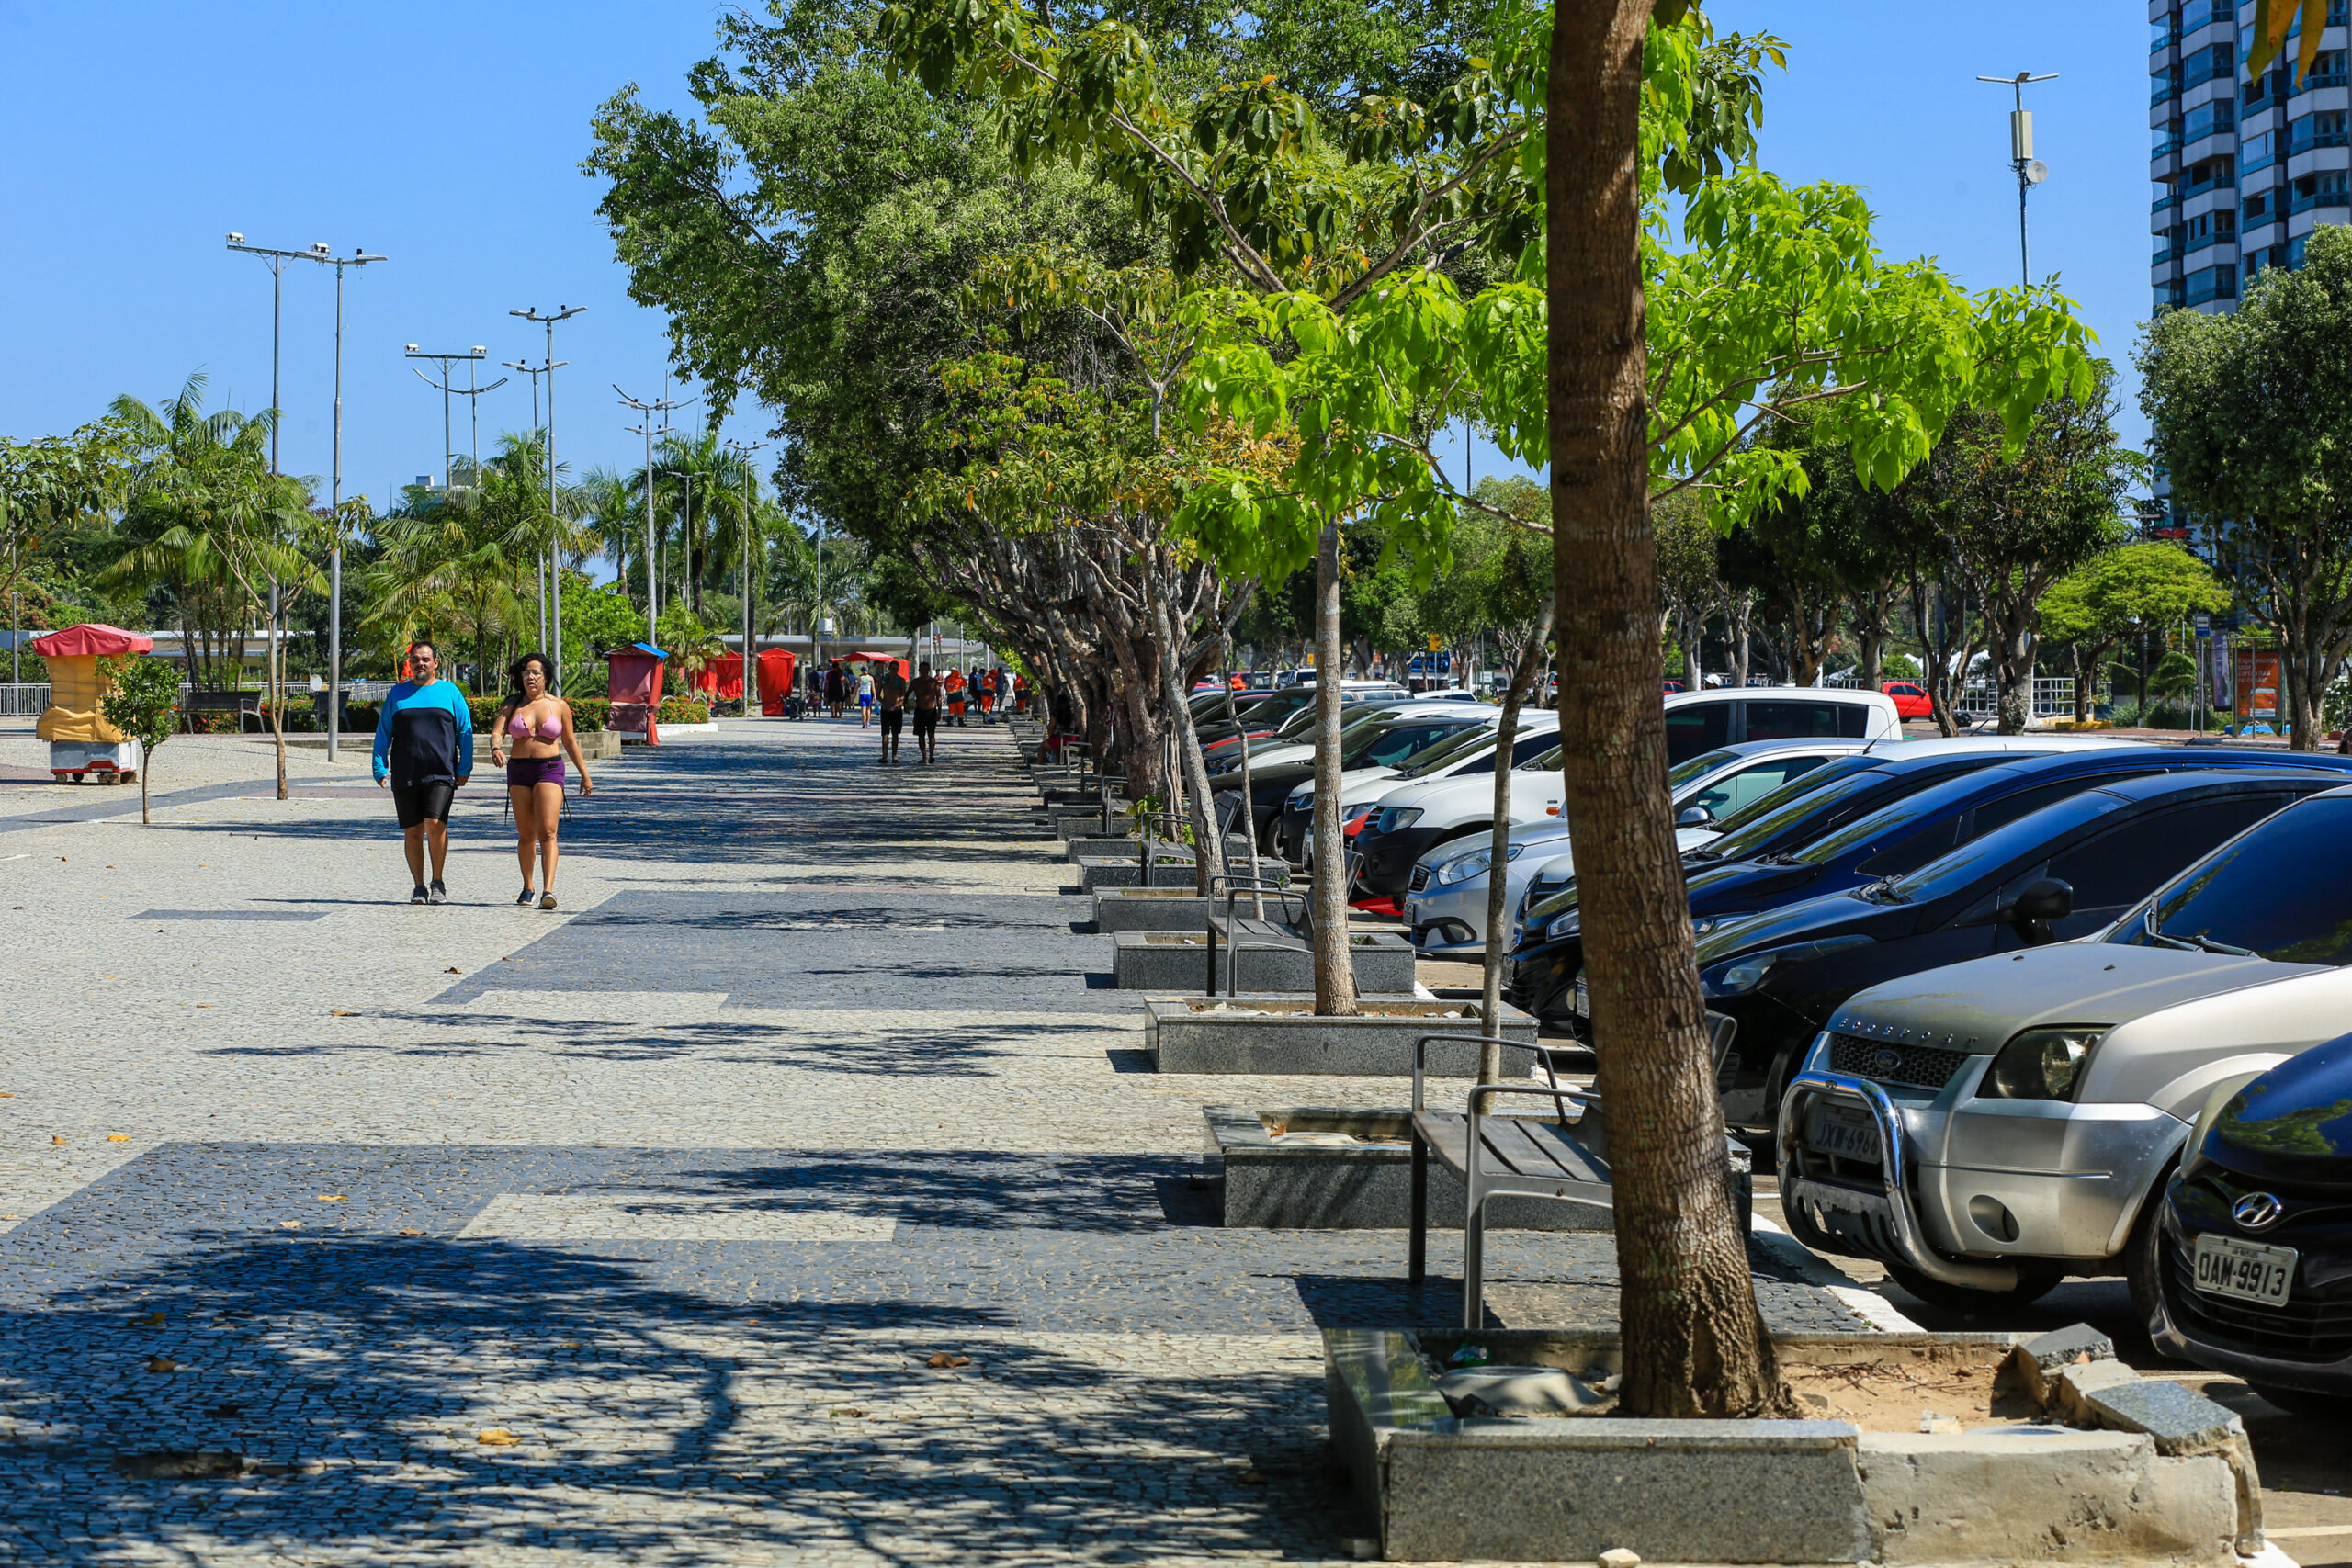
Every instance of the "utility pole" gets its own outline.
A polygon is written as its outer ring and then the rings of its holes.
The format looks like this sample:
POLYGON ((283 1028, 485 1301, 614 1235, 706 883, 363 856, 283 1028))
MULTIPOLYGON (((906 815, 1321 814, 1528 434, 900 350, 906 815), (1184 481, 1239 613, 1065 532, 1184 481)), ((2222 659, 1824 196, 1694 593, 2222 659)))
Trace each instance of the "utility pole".
POLYGON ((507 383, 507 377, 484 388, 473 385, 473 367, 487 356, 484 345, 475 345, 467 353, 423 353, 416 343, 405 344, 405 358, 438 361, 441 366, 441 379, 437 381, 413 367, 413 370, 429 386, 443 391, 445 412, 445 448, 444 490, 445 496, 455 487, 450 459, 453 455, 450 397, 467 396, 474 411, 470 485, 479 489, 479 433, 478 402, 471 400, 507 383), (469 366, 469 389, 455 389, 450 378, 454 362, 467 362, 469 366))
POLYGON ((646 572, 648 593, 648 643, 657 647, 658 593, 655 569, 654 477, 652 460, 652 441, 658 430, 652 416, 658 412, 665 416, 662 428, 666 429, 666 412, 694 400, 665 399, 653 402, 637 400, 615 384, 614 389, 624 405, 639 412, 644 423, 639 427, 625 427, 628 433, 640 434, 645 438, 646 457, 643 476, 646 502, 646 572))
MULTIPOLYGON (((344 269, 386 260, 387 256, 364 254, 364 247, 346 257, 337 257, 324 242, 314 243, 307 251, 278 250, 245 244, 242 233, 229 232, 229 248, 262 256, 276 275, 292 258, 334 267, 336 278, 334 323, 333 446, 332 449, 329 634, 329 686, 327 752, 329 761, 337 760, 342 705, 341 697, 342 515, 340 512, 342 405, 341 389, 344 269)), ((277 288, 274 283, 273 332, 273 408, 277 399, 277 288)), ((273 473, 277 468, 276 434, 273 430, 273 473)))
POLYGON ((556 313, 541 314, 534 308, 510 311, 510 315, 545 324, 547 356, 543 371, 548 377, 547 423, 546 427, 548 498, 552 525, 546 566, 548 581, 551 591, 554 677, 551 686, 560 695, 563 660, 560 558, 556 535, 560 530, 559 468, 555 449, 555 370, 563 363, 552 359, 552 325, 585 310, 583 307, 561 307, 556 313))
POLYGON ((272 393, 271 471, 274 478, 281 472, 279 457, 279 433, 277 427, 280 407, 280 373, 282 282, 283 273, 292 260, 306 258, 311 253, 272 249, 246 244, 243 232, 230 231, 226 238, 229 250, 255 254, 270 271, 273 280, 272 336, 272 393))
POLYGON ((2011 118, 2012 165, 2018 178, 2021 283, 2030 288, 2032 282, 2028 259, 2027 197, 2030 188, 2049 177, 2047 165, 2033 156, 2032 114, 2023 107, 2022 86, 2057 79, 2058 73, 2036 75, 2021 70, 2012 77, 1978 76, 1979 81, 2012 86, 2016 101, 2011 118))
POLYGON ((755 480, 750 459, 752 454, 768 444, 729 441, 726 445, 742 464, 744 485, 743 613, 743 685, 746 719, 759 715, 762 705, 755 648, 752 558, 755 537, 755 480))

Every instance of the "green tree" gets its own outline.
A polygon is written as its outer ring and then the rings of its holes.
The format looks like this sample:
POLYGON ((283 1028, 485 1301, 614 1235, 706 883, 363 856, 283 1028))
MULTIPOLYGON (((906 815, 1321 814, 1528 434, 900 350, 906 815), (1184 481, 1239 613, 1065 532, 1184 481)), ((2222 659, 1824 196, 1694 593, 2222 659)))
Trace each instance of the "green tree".
POLYGON ((0 437, 0 593, 16 594, 44 553, 67 532, 119 505, 129 487, 133 435, 118 415, 78 428, 71 436, 19 441, 0 437))
POLYGON ((2187 550, 2168 542, 2128 544, 2102 552, 2050 586, 2040 604, 2043 637, 2069 648, 2075 682, 2075 718, 2087 720, 2092 686, 2114 647, 2127 637, 2174 628, 2199 613, 2217 614, 2229 608, 2231 595, 2207 565, 2187 550))
POLYGON ((113 688, 102 698, 101 707, 106 721, 141 743, 142 753, 140 768, 142 826, 152 825, 149 810, 149 785, 154 757, 175 732, 179 710, 177 671, 165 660, 152 658, 124 657, 103 660, 101 666, 113 688))
POLYGON ((2312 233, 2301 267, 2266 269, 2248 282, 2237 312, 2225 316, 2167 310, 2150 325, 2138 359, 2143 378, 2141 402, 2153 425, 2152 456, 2166 470, 2180 512, 2210 527, 2222 572, 2236 585, 2243 611, 2276 634, 2291 747, 2312 750, 2320 739, 2323 696, 2352 651, 2352 229, 2326 224, 2312 233))

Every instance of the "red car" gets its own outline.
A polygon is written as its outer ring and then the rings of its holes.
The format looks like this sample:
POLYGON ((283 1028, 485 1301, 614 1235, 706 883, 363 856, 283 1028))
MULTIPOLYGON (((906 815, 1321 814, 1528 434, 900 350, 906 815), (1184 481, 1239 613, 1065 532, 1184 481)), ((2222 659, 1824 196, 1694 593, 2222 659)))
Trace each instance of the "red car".
POLYGON ((1933 704, 1922 686, 1913 682, 1901 681, 1883 682, 1881 690, 1894 701, 1899 719, 1929 718, 1933 716, 1933 704))

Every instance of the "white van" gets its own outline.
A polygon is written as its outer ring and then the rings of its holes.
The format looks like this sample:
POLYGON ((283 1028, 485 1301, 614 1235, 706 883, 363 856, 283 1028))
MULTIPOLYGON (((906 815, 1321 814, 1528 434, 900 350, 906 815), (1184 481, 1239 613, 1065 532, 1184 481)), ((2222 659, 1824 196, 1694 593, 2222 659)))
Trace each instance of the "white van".
POLYGON ((1892 698, 1878 691, 1826 687, 1750 687, 1678 693, 1665 697, 1669 767, 1728 745, 1763 739, 1826 739, 1900 740, 1901 721, 1892 698))

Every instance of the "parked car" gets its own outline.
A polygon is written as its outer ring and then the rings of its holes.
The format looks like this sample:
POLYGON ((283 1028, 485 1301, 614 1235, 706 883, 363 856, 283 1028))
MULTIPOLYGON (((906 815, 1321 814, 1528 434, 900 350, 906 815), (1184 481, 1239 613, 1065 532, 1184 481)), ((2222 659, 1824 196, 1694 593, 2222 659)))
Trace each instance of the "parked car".
MULTIPOLYGON (((1295 722, 1303 733, 1311 729, 1317 690, 1311 685, 1283 689, 1264 696, 1253 705, 1242 707, 1237 716, 1238 723, 1224 719, 1221 699, 1207 715, 1196 715, 1196 733, 1204 751, 1214 744, 1245 732, 1255 738, 1277 733, 1295 722)), ((1340 701, 1345 705, 1405 697, 1408 694, 1385 682, 1359 682, 1343 685, 1340 701)))
MULTIPOLYGON (((1492 721, 1493 710, 1485 705, 1471 703, 1425 703, 1410 697, 1374 698, 1346 705, 1342 714, 1343 746, 1367 724, 1406 715, 1421 721, 1443 720, 1463 724, 1492 721)), ((1317 714, 1312 705, 1301 708, 1271 735, 1250 737, 1253 780, 1261 777, 1261 770, 1282 764, 1312 761, 1317 714)), ((1238 737, 1203 747, 1213 786, 1238 787, 1241 753, 1238 737)))
POLYGON ((1890 681, 1882 683, 1881 690, 1893 701, 1899 717, 1905 720, 1933 717, 1933 703, 1924 688, 1914 682, 1904 681, 1890 681))
MULTIPOLYGON (((2341 1034, 2352 998, 2352 787, 2331 789, 2287 807, 2181 872, 2098 936, 1939 968, 1863 990, 1837 1012, 1782 1100, 1778 1125, 1781 1190, 1789 1229, 1815 1249, 1878 1258, 1922 1299, 1973 1305, 2030 1300, 2067 1274, 2124 1273, 2142 1320, 2160 1325, 2154 1195, 2215 1092, 2341 1034)), ((2011 892, 2011 919, 2064 918, 2072 894, 2051 878, 2011 892)))
MULTIPOLYGON (((1391 767, 1364 767, 1341 774, 1340 807, 1344 832, 1351 841, 1382 797, 1401 784, 1451 776, 1491 776, 1496 763, 1497 716, 1490 714, 1480 726, 1457 732, 1391 767)), ((1285 798, 1278 843, 1282 852, 1296 863, 1311 863, 1310 843, 1316 787, 1311 780, 1295 787, 1285 798)), ((1556 748, 1556 730, 1546 715, 1526 716, 1511 747, 1511 766, 1556 748)))
POLYGON ((1710 689, 1675 694, 1665 698, 1669 766, 1733 743, 1762 739, 1900 739, 1902 725, 1894 704, 1883 693, 1836 688, 1764 686, 1743 689, 1710 689))
MULTIPOLYGON (((1726 1118, 1736 1125, 1767 1130, 1798 1064, 1838 1010, 1859 991, 1930 968, 2098 932, 2187 864, 2291 801, 2344 783, 2341 770, 2190 768, 2100 783, 1987 831, 1910 871, 1717 927, 1699 938, 1698 963, 1710 1010, 1736 1020, 1737 1028, 1719 1077, 1726 1118), (2026 889, 2052 878, 2071 889, 2065 915, 2016 916, 2026 889)), ((1967 785, 1991 784, 2013 764, 1961 781, 1967 785)), ((1939 790, 1914 798, 1924 808, 1939 790)))
MULTIPOLYGON (((1702 754, 1671 769, 1668 781, 1677 815, 1703 810, 1711 820, 1728 816, 1832 758, 1854 754, 1879 743, 1856 740, 1768 740, 1744 743, 1702 754)), ((1426 851, 1410 869, 1402 911, 1417 948, 1427 956, 1482 952, 1492 844, 1482 835, 1476 844, 1454 839, 1426 851)), ((1555 813, 1512 828, 1506 858, 1506 912, 1515 912, 1529 880, 1539 867, 1568 869, 1569 824, 1555 813)), ((1686 826, 1678 831, 1687 849, 1713 835, 1705 829, 1686 826)))
POLYGON ((2352 1277, 2352 1232, 2345 1224, 2345 1194, 2352 1189, 2352 1036, 2345 1034, 2244 1081, 2226 1080, 2211 1092, 2189 1135, 2158 1223, 2154 1340, 2167 1356, 2244 1378, 2266 1398, 2284 1409, 2340 1418, 2352 1411, 2352 1325, 2345 1311, 2346 1279, 2352 1277))
MULTIPOLYGON (((1490 722, 1491 710, 1469 705, 1414 703, 1385 707, 1370 705, 1341 729, 1340 763, 1343 771, 1397 766, 1438 742, 1490 722)), ((1261 755, 1253 742, 1250 773, 1251 817, 1261 847, 1272 852, 1286 795, 1314 778, 1313 746, 1298 743, 1276 746, 1261 755)), ((1238 799, 1243 783, 1237 757, 1230 771, 1213 774, 1210 783, 1223 807, 1227 799, 1238 799)))
MULTIPOLYGON (((1714 926, 1821 893, 1862 884, 1886 872, 1873 857, 1917 835, 1931 855, 1951 844, 1982 795, 1960 786, 1962 777, 1984 771, 2041 763, 2062 764, 2061 773, 2032 781, 2004 772, 1985 789, 2019 797, 2013 817, 2105 777, 2163 765, 2154 761, 2111 766, 2086 753, 2140 753, 2150 759, 2177 755, 2177 750, 2102 739, 2087 745, 2074 738, 2010 738, 1917 742, 1883 754, 1865 753, 1829 761, 1747 807, 1711 840, 1683 854, 1696 930, 1702 935, 1714 926), (1936 816, 1923 822, 1905 805, 1915 797, 1930 803, 1936 816)), ((1583 1028, 1577 987, 1583 972, 1582 915, 1573 878, 1559 886, 1542 874, 1531 880, 1525 908, 1513 932, 1511 978, 1514 1004, 1572 1031, 1583 1028)))

